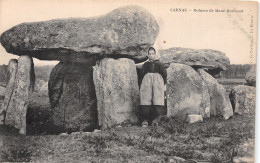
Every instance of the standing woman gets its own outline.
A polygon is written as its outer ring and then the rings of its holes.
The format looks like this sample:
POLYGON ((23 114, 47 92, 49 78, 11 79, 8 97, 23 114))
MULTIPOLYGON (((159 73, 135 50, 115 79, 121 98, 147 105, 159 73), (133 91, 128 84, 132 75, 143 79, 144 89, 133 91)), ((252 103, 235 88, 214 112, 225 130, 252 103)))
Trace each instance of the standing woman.
POLYGON ((166 82, 167 74, 166 68, 164 66, 159 60, 159 56, 157 55, 156 54, 156 50, 152 47, 151 46, 148 50, 148 60, 143 63, 139 64, 136 64, 137 68, 142 68, 140 78, 141 82, 140 91, 140 111, 142 119, 142 127, 147 127, 149 123, 150 125, 154 119, 161 115, 165 115, 167 114, 167 110, 164 106, 164 92, 166 88, 165 86, 166 82))

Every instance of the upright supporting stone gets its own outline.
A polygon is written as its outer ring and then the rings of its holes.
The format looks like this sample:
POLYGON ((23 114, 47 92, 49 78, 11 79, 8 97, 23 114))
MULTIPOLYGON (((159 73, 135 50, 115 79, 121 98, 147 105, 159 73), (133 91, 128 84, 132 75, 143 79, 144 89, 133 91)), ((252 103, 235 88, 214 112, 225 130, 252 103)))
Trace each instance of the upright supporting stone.
POLYGON ((251 86, 240 85, 236 85, 232 90, 230 95, 230 99, 233 104, 234 109, 233 107, 235 113, 242 114, 249 114, 247 113, 255 114, 256 93, 256 88, 251 86))
POLYGON ((136 67, 134 61, 129 59, 122 58, 117 60, 109 58, 106 58, 102 60, 95 66, 93 74, 96 92, 98 103, 98 114, 99 124, 103 129, 126 123, 136 123, 137 121, 136 110, 139 104, 139 89, 138 85, 136 67))
POLYGON ((97 126, 97 119, 96 98, 95 89, 93 81, 93 70, 92 66, 96 63, 94 59, 90 59, 83 62, 61 62, 53 68, 51 73, 48 87, 51 106, 53 110, 53 121, 55 125, 66 131, 72 132, 77 131, 93 131, 97 126))
POLYGON ((227 119, 232 116, 233 116, 233 111, 230 100, 223 85, 220 85, 215 78, 214 78, 209 74, 202 69, 198 69, 198 73, 199 73, 206 84, 208 88, 210 97, 210 112, 211 116, 221 116, 225 119, 227 119))
POLYGON ((167 70, 167 116, 181 116, 182 118, 186 118, 185 116, 189 114, 193 114, 202 115, 203 118, 210 118, 210 98, 206 84, 195 70, 189 66, 175 63, 171 63, 169 68, 167 70))
POLYGON ((256 65, 252 65, 252 66, 248 72, 246 73, 245 80, 246 80, 248 85, 251 86, 257 87, 256 86, 256 69, 257 69, 256 65))
POLYGON ((9 103, 13 93, 14 87, 16 76, 18 66, 17 65, 17 60, 15 59, 11 59, 9 62, 8 67, 7 74, 8 72, 7 80, 7 84, 5 93, 4 97, 4 101, 1 108, 0 113, 0 124, 5 124, 5 119, 6 113, 8 109, 9 103))
POLYGON ((21 131, 18 132, 21 134, 26 134, 26 117, 27 109, 29 102, 29 98, 31 94, 33 91, 35 79, 34 68, 34 66, 32 58, 28 56, 21 56, 18 60, 18 67, 15 80, 13 93, 12 93, 6 115, 5 124, 13 126, 21 131))

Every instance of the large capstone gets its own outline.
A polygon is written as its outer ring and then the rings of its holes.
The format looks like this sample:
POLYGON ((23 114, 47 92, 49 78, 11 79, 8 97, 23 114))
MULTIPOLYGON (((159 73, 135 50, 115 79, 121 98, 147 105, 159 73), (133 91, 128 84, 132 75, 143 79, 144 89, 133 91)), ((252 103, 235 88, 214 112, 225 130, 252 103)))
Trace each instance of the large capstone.
POLYGON ((202 79, 200 75, 192 68, 186 65, 176 63, 172 63, 167 70, 167 110, 167 116, 184 116, 189 114, 193 114, 202 115, 202 117, 210 117, 210 97, 208 91, 207 85, 202 79))
POLYGON ((16 76, 18 65, 18 61, 15 59, 11 59, 9 62, 7 72, 7 83, 4 95, 4 100, 2 104, 2 106, 0 112, 0 124, 4 124, 5 123, 5 119, 6 113, 8 109, 9 103, 13 93, 14 89, 15 82, 16 76))
POLYGON ((131 123, 136 123, 137 121, 136 111, 139 104, 139 91, 137 75, 136 68, 134 61, 129 59, 123 58, 117 60, 110 58, 105 58, 96 65, 94 69, 94 80, 97 98, 98 100, 97 107, 98 105, 98 114, 99 124, 103 129, 111 127, 118 125, 125 125, 131 123))
MULTIPOLYGON (((30 95, 32 94, 34 87, 35 77, 34 70, 34 66, 32 58, 28 56, 21 56, 18 60, 18 66, 14 84, 13 92, 11 94, 11 98, 10 98, 6 112, 5 124, 8 125, 12 126, 18 129, 20 134, 26 134, 26 118, 27 110, 29 102, 30 95)), ((12 75, 9 81, 13 79, 12 75)), ((15 70, 15 62, 14 64, 14 72, 15 70)))
POLYGON ((181 48, 177 47, 179 48, 171 48, 163 50, 159 50, 159 52, 161 56, 160 60, 167 68, 172 63, 179 63, 183 64, 188 65, 194 68, 202 68, 206 70, 211 74, 211 73, 215 75, 219 74, 220 71, 228 69, 226 68, 230 63, 229 58, 222 52, 216 50, 206 49, 199 50, 187 48, 181 48))
POLYGON ((41 22, 25 23, 16 26, 3 33, 1 37, 1 43, 7 52, 19 55, 28 54, 35 58, 47 60, 54 60, 69 61, 73 58, 81 59, 87 57, 93 56, 100 57, 125 57, 134 59, 138 62, 147 58, 147 49, 154 44, 159 31, 159 27, 153 15, 143 8, 136 6, 127 6, 116 9, 105 15, 97 17, 87 18, 82 18, 60 19, 41 22))
POLYGON ((246 80, 248 85, 250 86, 254 86, 255 88, 256 84, 256 65, 252 65, 252 66, 248 72, 246 73, 245 80, 246 80))
POLYGON ((251 86, 239 85, 237 86, 235 86, 231 91, 230 97, 232 105, 233 105, 234 112, 240 114, 246 114, 248 113, 255 114, 256 93, 256 88, 251 86))
POLYGON ((210 112, 211 116, 221 116, 225 119, 227 119, 233 115, 233 111, 228 94, 227 94, 225 89, 224 86, 219 84, 216 79, 202 69, 199 69, 198 72, 199 73, 206 84, 208 88, 210 97, 210 112))
POLYGON ((97 120, 96 99, 95 90, 93 80, 93 68, 91 67, 95 65, 95 59, 89 59, 88 62, 80 63, 82 62, 61 62, 53 68, 51 73, 49 82, 48 86, 50 102, 53 113, 53 119, 54 125, 59 127, 62 130, 70 132, 75 131, 90 131, 94 130, 97 126, 97 120))

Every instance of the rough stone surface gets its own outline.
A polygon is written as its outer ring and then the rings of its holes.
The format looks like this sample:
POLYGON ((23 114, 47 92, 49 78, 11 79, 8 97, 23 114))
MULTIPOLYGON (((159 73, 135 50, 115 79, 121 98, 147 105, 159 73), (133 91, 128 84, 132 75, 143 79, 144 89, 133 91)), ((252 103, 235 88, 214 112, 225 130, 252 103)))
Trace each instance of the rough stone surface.
POLYGON ((167 70, 167 111, 167 116, 184 116, 187 114, 195 114, 202 115, 203 118, 210 117, 210 98, 207 87, 205 83, 200 76, 194 69, 189 66, 181 64, 176 63, 172 63, 167 70))
POLYGON ((90 56, 121 57, 127 57, 139 60, 147 59, 147 49, 154 44, 159 31, 159 27, 153 15, 152 15, 144 8, 136 6, 126 6, 114 10, 107 14, 102 16, 90 18, 77 18, 53 20, 42 22, 24 23, 16 26, 3 33, 1 37, 1 43, 7 52, 19 55, 26 53, 38 59, 69 61, 73 58, 80 58, 79 60, 90 56))
POLYGON ((231 91, 230 97, 233 108, 235 113, 241 114, 250 113, 255 113, 256 93, 256 88, 251 86, 239 85, 237 86, 235 86, 231 91))
POLYGON ((59 100, 62 93, 63 84, 64 78, 66 74, 67 70, 66 65, 67 64, 63 62, 59 62, 52 70, 50 74, 50 78, 48 84, 48 90, 49 98, 51 106, 51 108, 55 108, 59 103, 59 100))
POLYGON ((183 163, 188 161, 184 159, 176 156, 172 156, 168 158, 169 162, 170 163, 183 163))
POLYGON ((7 111, 10 100, 13 93, 14 87, 16 76, 18 65, 17 60, 15 59, 11 59, 9 62, 7 70, 8 77, 7 82, 6 91, 4 93, 4 102, 3 100, 2 106, 0 112, 0 124, 4 124, 5 122, 6 111, 7 111))
MULTIPOLYGON (((2 86, 0 86, 0 96, 4 96, 5 95, 6 87, 2 86)), ((1 110, 0 112, 1 114, 1 110)))
POLYGON ((187 118, 187 122, 190 123, 203 122, 203 117, 200 115, 196 115, 192 114, 194 115, 188 115, 187 118))
POLYGON ((103 129, 106 128, 127 123, 137 123, 136 110, 139 104, 139 89, 138 85, 136 67, 133 60, 128 59, 124 58, 118 59, 117 60, 110 58, 105 58, 96 65, 94 69, 94 80, 97 98, 98 100, 98 114, 99 124, 103 129))
POLYGON ((247 73, 245 77, 245 81, 246 80, 248 85, 250 86, 254 86, 255 88, 256 84, 256 65, 252 65, 252 66, 248 72, 247 73))
POLYGON ((225 120, 226 119, 227 119, 233 115, 233 111, 228 94, 227 94, 225 89, 224 86, 219 84, 216 79, 202 69, 198 69, 198 73, 199 73, 206 84, 208 88, 210 97, 210 112, 211 116, 223 116, 225 120))
MULTIPOLYGON (((12 126, 20 130, 19 133, 22 134, 26 134, 26 119, 27 109, 29 102, 30 95, 32 94, 34 87, 35 77, 34 70, 34 66, 32 58, 28 56, 21 56, 18 60, 18 65, 13 91, 7 108, 6 115, 5 124, 8 125, 12 126)), ((9 81, 11 81, 13 77, 11 77, 9 81)), ((14 66, 15 68, 15 64, 14 62, 14 66)))
POLYGON ((92 66, 96 63, 93 59, 85 63, 72 62, 66 63, 61 62, 53 68, 51 73, 49 82, 48 87, 51 107, 53 110, 53 120, 54 124, 62 129, 70 132, 81 131, 90 131, 94 130, 97 125, 97 120, 96 99, 95 90, 93 80, 93 70, 92 66))
POLYGON ((161 56, 160 61, 165 64, 166 68, 167 66, 168 68, 171 63, 179 63, 191 66, 195 68, 204 68, 210 70, 215 70, 213 74, 217 74, 216 70, 217 71, 226 70, 226 65, 227 67, 230 63, 229 59, 225 54, 225 53, 218 51, 209 49, 195 50, 196 49, 183 48, 177 47, 179 48, 171 48, 163 50, 159 50, 159 52, 161 56))

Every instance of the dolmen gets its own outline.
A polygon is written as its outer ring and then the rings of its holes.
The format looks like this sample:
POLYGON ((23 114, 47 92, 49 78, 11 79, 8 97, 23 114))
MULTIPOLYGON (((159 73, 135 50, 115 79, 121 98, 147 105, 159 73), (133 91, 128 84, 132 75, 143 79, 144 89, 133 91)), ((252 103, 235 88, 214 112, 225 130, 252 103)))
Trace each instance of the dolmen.
MULTIPOLYGON (((0 124, 10 125, 18 129, 21 134, 26 134, 26 114, 29 101, 33 91, 35 80, 33 58, 37 58, 41 60, 56 60, 60 61, 52 70, 48 84, 48 91, 52 116, 53 124, 65 131, 92 131, 97 128, 106 129, 119 125, 138 124, 139 93, 138 76, 135 64, 147 60, 147 48, 153 46, 159 32, 159 26, 154 16, 145 9, 137 6, 124 6, 116 9, 102 16, 90 18, 81 18, 61 19, 46 21, 20 24, 2 33, 0 40, 7 52, 20 56, 19 60, 10 60, 8 67, 9 76, 3 105, 0 110, 0 124)), ((213 50, 198 50, 182 48, 172 48, 157 51, 161 54, 161 60, 167 68, 167 89, 166 93, 167 101, 167 117, 176 116, 191 115, 195 118, 197 114, 204 118, 208 118, 212 116, 220 116, 226 119, 233 115, 232 107, 224 89, 212 76, 216 75, 220 70, 224 70, 229 63, 229 60, 224 53, 213 50)))
POLYGON ((7 90, 4 106, 1 111, 1 123, 13 126, 20 130, 20 134, 26 134, 26 120, 25 118, 28 101, 31 94, 34 81, 33 65, 32 58, 37 58, 41 60, 59 60, 60 62, 53 68, 48 85, 50 103, 53 113, 53 124, 65 130, 78 131, 85 131, 92 130, 99 126, 103 129, 108 128, 121 123, 137 123, 137 118, 135 113, 139 104, 139 89, 135 63, 141 62, 147 59, 147 49, 153 45, 159 32, 159 27, 153 15, 149 13, 146 9, 136 6, 126 6, 114 10, 106 15, 90 18, 78 18, 53 20, 41 22, 23 23, 8 30, 1 35, 1 43, 8 53, 10 53, 21 56, 18 61, 18 68, 13 65, 15 61, 10 61, 9 67, 16 77, 11 78, 8 83, 7 90), (18 95, 24 102, 19 102, 18 95), (25 85, 20 89, 21 84, 25 85))

